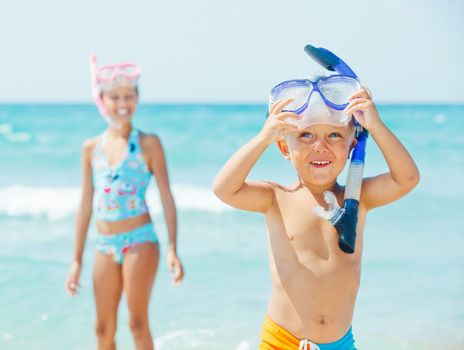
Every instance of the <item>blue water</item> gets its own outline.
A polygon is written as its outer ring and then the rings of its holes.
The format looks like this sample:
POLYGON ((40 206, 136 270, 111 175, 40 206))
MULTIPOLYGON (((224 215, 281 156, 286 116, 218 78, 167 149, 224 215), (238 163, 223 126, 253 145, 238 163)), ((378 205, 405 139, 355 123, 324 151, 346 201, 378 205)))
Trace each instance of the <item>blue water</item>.
MULTIPOLYGON (((155 132, 160 136, 167 155, 170 176, 179 211, 179 252, 186 268, 186 282, 179 288, 171 287, 163 256, 150 307, 151 320, 158 349, 256 349, 270 289, 264 221, 260 215, 232 210, 215 199, 210 190, 212 179, 224 162, 236 149, 259 131, 265 116, 265 105, 141 105, 134 124, 146 132, 155 132)), ((361 290, 358 297, 353 328, 359 349, 464 349, 464 212, 462 179, 464 174, 464 106, 381 105, 379 109, 384 120, 410 150, 421 171, 421 184, 409 195, 400 201, 369 213, 366 229, 361 290)), ((90 349, 96 347, 93 333, 94 311, 91 282, 95 229, 91 227, 85 253, 81 295, 70 299, 62 289, 72 253, 74 215, 79 196, 81 144, 83 140, 101 132, 105 125, 92 105, 0 105, 0 350, 90 349)), ((293 170, 272 145, 252 171, 252 178, 290 183, 296 178, 293 170)), ((373 141, 369 140, 366 176, 386 171, 387 167, 373 141)), ((128 315, 123 301, 119 316, 118 344, 121 349, 134 348, 127 325, 128 315)), ((153 189, 149 200, 165 252, 166 232, 157 195, 153 189)))

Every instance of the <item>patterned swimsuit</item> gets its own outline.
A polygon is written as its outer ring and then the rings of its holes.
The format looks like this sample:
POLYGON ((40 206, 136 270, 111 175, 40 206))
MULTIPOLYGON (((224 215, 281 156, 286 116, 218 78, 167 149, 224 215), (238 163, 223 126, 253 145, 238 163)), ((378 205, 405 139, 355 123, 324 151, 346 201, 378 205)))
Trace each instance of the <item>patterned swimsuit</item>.
MULTIPOLYGON (((140 135, 138 130, 132 129, 128 141, 127 157, 120 162, 116 167, 110 167, 104 149, 106 141, 106 133, 102 135, 101 140, 95 147, 92 160, 93 185, 95 190, 94 209, 97 219, 101 221, 118 221, 142 215, 148 212, 145 196, 150 180, 151 174, 143 158, 140 143, 140 135)), ((125 254, 132 246, 148 242, 158 243, 158 239, 151 223, 127 232, 108 235, 99 234, 97 241, 97 250, 105 254, 113 256, 116 262, 122 264, 125 254)))

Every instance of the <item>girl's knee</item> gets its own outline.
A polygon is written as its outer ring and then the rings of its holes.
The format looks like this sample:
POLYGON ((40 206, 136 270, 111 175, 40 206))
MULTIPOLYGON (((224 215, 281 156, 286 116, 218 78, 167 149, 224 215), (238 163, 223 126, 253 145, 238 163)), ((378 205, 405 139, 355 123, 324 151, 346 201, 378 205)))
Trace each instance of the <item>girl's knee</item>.
POLYGON ((116 325, 114 324, 109 324, 105 322, 99 321, 97 321, 95 325, 95 332, 98 338, 101 338, 110 339, 114 338, 116 331, 116 325))
POLYGON ((134 337, 143 337, 149 334, 150 334, 149 329, 148 320, 145 320, 141 318, 132 317, 129 322, 129 326, 132 333, 134 337))

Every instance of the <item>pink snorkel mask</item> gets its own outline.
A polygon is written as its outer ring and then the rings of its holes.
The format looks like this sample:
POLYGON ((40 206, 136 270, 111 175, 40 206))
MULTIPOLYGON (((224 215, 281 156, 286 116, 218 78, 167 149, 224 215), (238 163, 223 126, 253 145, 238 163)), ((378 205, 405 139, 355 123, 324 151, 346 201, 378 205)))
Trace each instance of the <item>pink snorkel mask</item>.
POLYGON ((96 63, 96 55, 92 54, 90 57, 90 66, 91 80, 92 96, 100 114, 112 126, 117 128, 121 125, 115 125, 111 119, 106 107, 103 102, 101 96, 101 91, 108 91, 117 86, 128 86, 135 87, 137 82, 140 77, 141 71, 140 67, 134 64, 128 63, 109 65, 107 65, 97 68, 96 63))

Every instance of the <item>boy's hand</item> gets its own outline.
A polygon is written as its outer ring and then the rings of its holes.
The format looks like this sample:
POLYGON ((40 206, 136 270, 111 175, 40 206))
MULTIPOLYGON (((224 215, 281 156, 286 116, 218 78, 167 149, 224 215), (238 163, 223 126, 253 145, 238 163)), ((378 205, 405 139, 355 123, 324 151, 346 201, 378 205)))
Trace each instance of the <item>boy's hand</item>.
POLYGON ((184 277, 184 272, 182 264, 179 259, 176 253, 172 251, 169 251, 167 257, 168 268, 170 273, 172 277, 172 284, 175 285, 179 285, 182 281, 184 277))
POLYGON ((379 115, 370 93, 366 86, 364 87, 357 92, 349 97, 349 103, 344 112, 348 115, 353 115, 358 122, 366 129, 371 133, 379 126, 382 125, 382 122, 379 115))
POLYGON ((297 130, 297 126, 285 119, 288 118, 299 119, 299 116, 297 114, 290 112, 281 112, 289 103, 293 101, 292 97, 287 99, 276 101, 270 108, 269 111, 269 115, 261 131, 260 130, 260 135, 263 139, 268 145, 272 144, 277 138, 286 134, 297 130))

